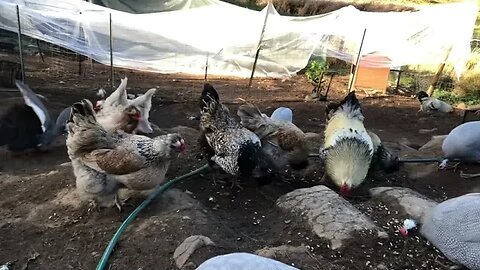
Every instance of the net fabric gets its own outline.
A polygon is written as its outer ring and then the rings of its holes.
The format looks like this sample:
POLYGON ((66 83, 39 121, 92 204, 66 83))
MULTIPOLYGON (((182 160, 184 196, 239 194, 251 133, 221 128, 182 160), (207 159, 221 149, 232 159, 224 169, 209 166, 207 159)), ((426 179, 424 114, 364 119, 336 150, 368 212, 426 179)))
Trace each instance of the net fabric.
POLYGON ((461 74, 470 53, 470 42, 478 8, 476 2, 466 2, 427 6, 415 12, 391 12, 385 13, 363 12, 349 6, 323 15, 303 17, 280 16, 271 3, 261 11, 250 10, 216 0, 203 0, 197 6, 186 0, 168 1, 167 5, 158 9, 167 11, 139 14, 129 13, 77 0, 0 0, 0 28, 17 32, 16 4, 19 6, 23 34, 70 49, 106 65, 110 64, 109 39, 109 15, 112 15, 113 57, 115 66, 153 72, 203 74, 207 57, 209 74, 245 77, 250 76, 257 48, 261 48, 255 73, 256 77, 278 77, 291 76, 306 66, 312 54, 325 54, 354 64, 363 33, 367 29, 361 55, 374 53, 386 56, 385 61, 362 61, 362 65, 373 67, 394 67, 406 65, 437 64, 444 61, 449 49, 451 53, 446 62, 454 65, 457 76, 461 74), (266 25, 262 36, 262 28, 266 20, 266 25))

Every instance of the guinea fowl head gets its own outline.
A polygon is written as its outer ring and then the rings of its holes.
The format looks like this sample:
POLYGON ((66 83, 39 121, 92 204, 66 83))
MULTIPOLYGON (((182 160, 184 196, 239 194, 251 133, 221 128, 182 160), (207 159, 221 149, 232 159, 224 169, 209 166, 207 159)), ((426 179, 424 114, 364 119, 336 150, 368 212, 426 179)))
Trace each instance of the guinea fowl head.
POLYGON ((406 237, 409 236, 409 232, 414 229, 417 228, 417 223, 412 219, 406 219, 405 221, 404 219, 403 225, 399 230, 399 231, 401 235, 406 237))
POLYGON ((421 91, 416 94, 416 95, 419 101, 422 102, 422 100, 429 97, 429 96, 425 91, 421 91))

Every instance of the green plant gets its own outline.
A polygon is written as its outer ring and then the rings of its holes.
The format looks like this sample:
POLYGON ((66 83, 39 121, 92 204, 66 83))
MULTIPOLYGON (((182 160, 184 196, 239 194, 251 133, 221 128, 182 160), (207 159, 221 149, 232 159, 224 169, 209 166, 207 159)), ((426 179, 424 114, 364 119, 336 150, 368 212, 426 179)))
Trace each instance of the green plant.
POLYGON ((326 61, 318 60, 312 60, 309 65, 305 73, 307 77, 307 78, 312 84, 317 85, 321 79, 322 79, 325 72, 328 68, 328 64, 326 61))
POLYGON ((436 89, 434 92, 433 96, 448 103, 453 104, 464 103, 467 105, 475 105, 480 104, 480 96, 475 94, 460 95, 454 91, 446 89, 436 89))
POLYGON ((470 71, 472 72, 466 72, 460 79, 457 83, 455 88, 455 92, 459 95, 467 96, 469 95, 473 95, 480 96, 480 72, 470 71))

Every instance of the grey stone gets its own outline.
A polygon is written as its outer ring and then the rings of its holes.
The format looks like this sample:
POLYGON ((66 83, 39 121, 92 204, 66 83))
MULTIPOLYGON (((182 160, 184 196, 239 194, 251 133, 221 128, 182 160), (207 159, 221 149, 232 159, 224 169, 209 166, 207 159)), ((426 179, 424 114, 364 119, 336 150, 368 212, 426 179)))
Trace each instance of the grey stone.
POLYGON ((281 245, 283 246, 273 247, 265 247, 257 251, 254 253, 260 256, 275 259, 283 258, 287 258, 290 256, 294 255, 295 257, 302 254, 308 254, 308 250, 306 246, 303 245, 296 247, 288 245, 281 245))
POLYGON ((438 203, 430 199, 419 193, 408 188, 398 187, 378 187, 370 189, 370 193, 373 197, 377 198, 386 204, 393 207, 400 206, 408 215, 417 220, 421 220, 430 209, 438 204, 438 203))
POLYGON ((195 235, 187 238, 175 249, 173 257, 175 261, 177 267, 181 269, 187 261, 192 254, 198 249, 204 246, 209 245, 214 245, 214 242, 209 238, 205 236, 199 235, 195 235))
POLYGON ((277 206, 292 213, 302 216, 315 234, 330 241, 332 250, 342 247, 343 241, 350 238, 352 232, 357 231, 370 230, 376 232, 380 237, 385 237, 385 231, 378 227, 366 216, 335 192, 323 185, 320 185, 309 188, 298 189, 284 195, 277 200, 277 206))

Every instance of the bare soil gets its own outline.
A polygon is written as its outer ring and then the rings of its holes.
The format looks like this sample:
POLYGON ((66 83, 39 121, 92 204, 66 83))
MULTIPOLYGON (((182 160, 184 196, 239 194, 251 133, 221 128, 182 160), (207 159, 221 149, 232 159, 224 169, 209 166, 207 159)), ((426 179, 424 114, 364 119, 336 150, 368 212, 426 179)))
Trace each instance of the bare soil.
MULTIPOLYGON (((409 179, 404 171, 369 179, 351 202, 390 234, 389 240, 379 239, 366 233, 360 233, 340 251, 331 251, 326 241, 312 234, 298 218, 286 215, 274 206, 278 197, 296 188, 316 185, 322 176, 312 158, 312 166, 302 173, 287 173, 282 181, 259 187, 253 182, 244 183, 244 190, 232 190, 229 186, 213 185, 210 174, 198 175, 182 182, 176 188, 191 195, 192 199, 171 192, 154 201, 131 225, 122 237, 110 260, 110 269, 176 269, 172 256, 176 247, 188 236, 198 234, 210 237, 217 245, 200 249, 193 256, 191 262, 196 265, 217 254, 240 251, 252 252, 267 246, 272 247, 286 244, 296 246, 306 244, 311 252, 307 257, 296 256, 281 259, 302 269, 373 269, 379 265, 392 269, 442 269, 451 264, 420 236, 406 239, 397 234, 398 226, 406 216, 398 209, 389 209, 381 203, 370 199, 363 190, 373 186, 402 186, 409 187, 435 200, 441 200, 478 190, 479 185, 473 180, 461 179, 456 171, 436 172, 419 179, 409 179)), ((22 269, 34 252, 40 255, 27 263, 29 269, 94 269, 114 232, 131 211, 142 201, 141 197, 133 198, 121 214, 114 208, 96 210, 78 201, 74 194, 75 181, 70 167, 60 165, 69 161, 63 142, 49 152, 15 156, 2 154, 0 165, 0 243, 0 263, 13 262, 11 269, 22 269)), ((304 97, 313 89, 302 75, 289 80, 255 79, 251 89, 247 91, 248 79, 209 77, 210 81, 219 91, 222 100, 235 112, 242 99, 256 104, 268 114, 279 106, 288 106, 294 110, 294 122, 306 132, 323 133, 325 102, 303 102, 304 97)), ((411 144, 422 145, 433 135, 444 135, 461 122, 461 112, 441 116, 417 115, 418 103, 414 98, 398 96, 367 98, 359 93, 366 120, 365 124, 387 142, 396 142, 407 137, 411 144), (419 129, 438 129, 430 134, 420 134, 419 129)), ((185 126, 197 129, 198 122, 189 118, 198 114, 198 101, 204 78, 175 74, 168 75, 118 70, 115 75, 118 83, 120 76, 127 75, 129 80, 129 92, 141 93, 154 86, 160 89, 153 102, 150 120, 163 129, 185 126)), ((108 89, 108 69, 98 65, 80 75, 65 71, 56 72, 40 67, 29 69, 27 83, 48 99, 47 105, 55 116, 65 107, 84 97, 95 99, 94 91, 101 87, 108 89)), ((169 178, 182 175, 204 164, 196 141, 195 132, 187 132, 187 152, 172 164, 168 173, 169 178)), ((348 78, 338 76, 333 83, 330 98, 335 101, 343 97, 348 78)), ((23 102, 18 93, 0 93, 1 102, 0 113, 12 102, 23 102)), ((317 153, 320 141, 312 143, 311 153, 317 153)), ((461 167, 461 169, 475 171, 475 167, 461 167)))

